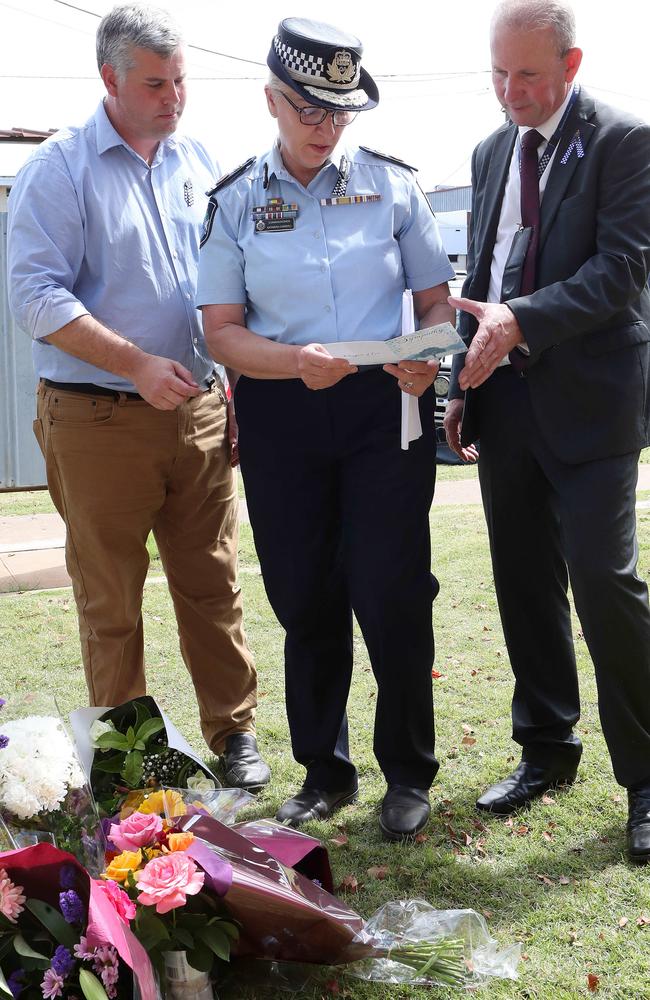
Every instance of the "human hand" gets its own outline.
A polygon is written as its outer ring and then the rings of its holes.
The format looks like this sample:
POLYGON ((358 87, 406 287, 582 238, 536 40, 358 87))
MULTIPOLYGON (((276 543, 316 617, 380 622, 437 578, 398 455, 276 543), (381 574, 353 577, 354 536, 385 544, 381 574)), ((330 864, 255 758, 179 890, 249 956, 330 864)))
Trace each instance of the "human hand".
POLYGON ((483 303, 468 299, 449 297, 449 304, 476 317, 479 323, 477 331, 465 356, 463 368, 459 375, 459 384, 462 389, 475 388, 483 383, 492 373, 503 359, 520 343, 525 341, 516 318, 509 308, 504 304, 496 303, 483 303))
POLYGON ((228 400, 227 407, 227 416, 228 438, 230 453, 230 465, 234 468, 239 465, 238 436, 238 425, 235 413, 234 402, 232 397, 228 400))
POLYGON ((447 402, 443 423, 448 446, 456 454, 465 462, 476 462, 478 458, 478 452, 474 444, 464 447, 460 440, 462 425, 462 419, 464 403, 463 399, 452 399, 447 402))
POLYGON ((163 410, 175 409, 189 398, 199 395, 201 390, 189 371, 180 363, 171 359, 143 353, 130 375, 138 393, 154 407, 163 410))
POLYGON ((439 371, 440 363, 436 358, 429 361, 419 361, 411 360, 401 361, 397 365, 387 364, 383 366, 383 370, 392 375, 398 380, 399 387, 403 392, 419 398, 433 383, 439 371))
POLYGON ((298 375, 308 388, 315 390, 328 388, 334 385, 347 375, 357 372, 357 367, 352 365, 345 359, 332 357, 324 346, 319 344, 310 344, 299 349, 298 358, 298 375))

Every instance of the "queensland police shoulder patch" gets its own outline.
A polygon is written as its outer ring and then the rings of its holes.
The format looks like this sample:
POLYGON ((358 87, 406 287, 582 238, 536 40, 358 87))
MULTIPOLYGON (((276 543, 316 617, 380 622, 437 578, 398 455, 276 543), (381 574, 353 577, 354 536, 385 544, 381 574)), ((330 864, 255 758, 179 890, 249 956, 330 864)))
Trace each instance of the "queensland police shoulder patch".
POLYGON ((204 218, 200 240, 200 247, 203 247, 207 241, 211 233, 214 219, 218 205, 216 197, 212 196, 209 200, 204 218))
POLYGON ((417 172, 418 168, 415 167, 398 158, 361 145, 359 149, 372 155, 378 158, 409 170, 417 172))

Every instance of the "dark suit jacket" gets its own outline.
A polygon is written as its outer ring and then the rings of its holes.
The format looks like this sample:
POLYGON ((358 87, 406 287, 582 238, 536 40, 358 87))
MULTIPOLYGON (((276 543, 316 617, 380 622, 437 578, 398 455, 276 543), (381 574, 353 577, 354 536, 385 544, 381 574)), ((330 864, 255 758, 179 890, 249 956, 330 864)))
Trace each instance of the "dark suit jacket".
MULTIPOLYGON (((536 292, 508 301, 531 351, 527 376, 532 405, 548 444, 558 458, 570 464, 627 453, 648 445, 650 429, 650 296, 647 283, 650 266, 650 128, 629 115, 593 100, 582 91, 574 104, 560 139, 542 200, 536 292), (579 157, 575 141, 578 135, 584 153, 579 157), (561 162, 571 144, 575 143, 565 163, 561 162)), ((472 159, 473 209, 467 276, 462 295, 484 302, 488 291, 492 253, 510 161, 518 127, 508 123, 477 146, 472 159)), ((467 392, 461 439, 466 444, 481 437, 476 403, 480 388, 467 392)), ((460 333, 468 344, 478 324, 470 314, 461 313, 460 333)), ((454 358, 451 398, 463 396, 456 383, 464 356, 454 358)))

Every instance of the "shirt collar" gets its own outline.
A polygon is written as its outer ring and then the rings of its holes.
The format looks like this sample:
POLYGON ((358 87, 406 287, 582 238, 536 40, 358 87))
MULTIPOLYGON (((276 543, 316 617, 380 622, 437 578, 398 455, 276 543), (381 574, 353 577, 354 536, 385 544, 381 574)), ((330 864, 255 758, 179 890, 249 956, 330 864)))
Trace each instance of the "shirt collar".
MULTIPOLYGON (((101 101, 94 116, 96 128, 96 137, 98 154, 101 155, 107 151, 121 145, 134 155, 138 155, 116 130, 108 117, 103 101, 101 101)), ((159 162, 166 150, 175 148, 177 141, 177 135, 173 134, 160 142, 153 161, 152 166, 159 162)))
MULTIPOLYGON (((541 134, 546 142, 550 140, 558 126, 560 122, 573 93, 573 85, 569 90, 561 106, 554 112, 552 116, 543 123, 535 127, 537 131, 541 134)), ((519 126, 519 139, 520 143, 524 134, 532 129, 527 126, 519 126)))
MULTIPOLYGON (((299 183, 289 172, 283 162, 280 151, 278 140, 276 139, 274 145, 265 159, 265 161, 268 166, 268 174, 269 178, 275 177, 279 180, 283 179, 299 183)), ((323 165, 316 177, 320 177, 325 170, 333 165, 332 159, 328 159, 323 165)), ((264 158, 260 163, 260 168, 263 168, 264 162, 264 158)))

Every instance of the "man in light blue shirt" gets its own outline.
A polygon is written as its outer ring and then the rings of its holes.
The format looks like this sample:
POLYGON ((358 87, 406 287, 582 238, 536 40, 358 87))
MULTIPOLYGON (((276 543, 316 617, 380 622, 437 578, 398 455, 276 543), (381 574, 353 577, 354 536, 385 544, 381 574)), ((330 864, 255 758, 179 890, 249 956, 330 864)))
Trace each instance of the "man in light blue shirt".
POLYGON ((43 144, 20 172, 10 197, 9 274, 11 306, 18 322, 33 338, 35 367, 40 379, 35 430, 45 457, 50 492, 67 528, 66 555, 78 609, 83 660, 92 705, 115 705, 145 692, 142 614, 142 593, 148 565, 146 539, 154 531, 175 606, 182 654, 197 692, 204 738, 215 753, 223 753, 227 781, 255 790, 270 779, 255 742, 256 670, 242 630, 241 600, 236 577, 238 503, 228 451, 226 393, 208 353, 194 303, 200 224, 216 167, 201 144, 175 133, 185 102, 184 50, 178 29, 163 11, 132 3, 115 9, 100 22, 97 38, 98 65, 108 95, 82 128, 64 129, 43 144))

